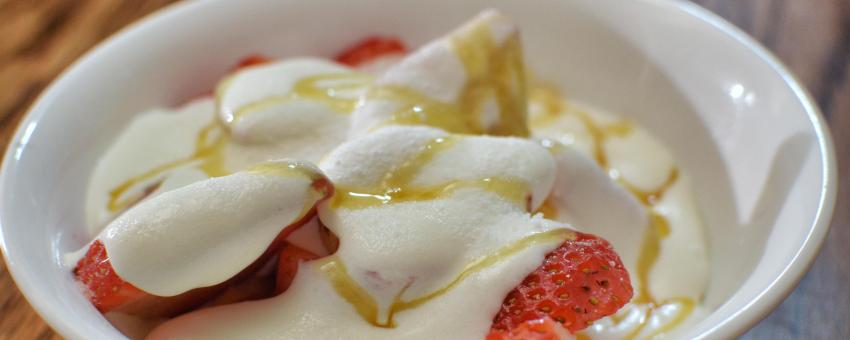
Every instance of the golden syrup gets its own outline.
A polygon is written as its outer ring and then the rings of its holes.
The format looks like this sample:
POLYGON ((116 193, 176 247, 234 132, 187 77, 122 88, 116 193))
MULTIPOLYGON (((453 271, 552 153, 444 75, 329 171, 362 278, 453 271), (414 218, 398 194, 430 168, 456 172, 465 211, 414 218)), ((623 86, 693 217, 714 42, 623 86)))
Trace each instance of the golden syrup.
POLYGON ((548 197, 534 213, 542 213, 544 218, 552 220, 557 220, 558 214, 558 210, 555 204, 553 204, 548 197))
MULTIPOLYGON (((695 302, 684 297, 662 302, 657 301, 649 291, 649 276, 659 257, 662 242, 671 232, 668 220, 655 210, 654 206, 662 199, 664 195, 679 179, 679 168, 673 168, 664 183, 653 190, 641 190, 621 177, 618 171, 610 167, 604 145, 609 138, 622 138, 628 136, 635 128, 631 122, 623 120, 604 125, 599 124, 586 112, 579 110, 566 111, 566 103, 556 87, 550 84, 540 83, 532 86, 529 91, 529 99, 537 104, 543 109, 543 113, 535 116, 531 123, 535 126, 543 126, 550 124, 565 114, 575 114, 592 138, 592 155, 595 160, 611 177, 625 188, 643 204, 649 215, 649 225, 644 234, 635 275, 638 282, 638 291, 632 302, 638 304, 643 304, 649 307, 639 327, 625 338, 632 339, 642 331, 654 310, 669 303, 677 303, 683 306, 673 319, 647 337, 654 337, 672 329, 685 320, 694 310, 695 302)), ((549 144, 559 144, 549 140, 549 144)), ((557 150, 553 145, 549 150, 557 150)), ((615 324, 621 322, 614 318, 615 324)))
POLYGON ((378 306, 376 300, 361 286, 350 276, 344 263, 336 256, 331 256, 320 261, 319 268, 327 278, 338 295, 347 301, 357 312, 362 318, 371 324, 380 327, 386 327, 391 326, 379 323, 378 316, 378 306))
POLYGON ((373 85, 366 94, 366 99, 393 101, 398 107, 388 119, 380 125, 426 125, 440 128, 450 133, 465 134, 484 134, 526 137, 529 133, 526 123, 526 107, 524 70, 518 33, 512 33, 502 44, 495 44, 488 24, 482 23, 471 27, 451 39, 450 43, 451 47, 464 66, 467 79, 455 102, 442 102, 406 87, 390 85, 373 85), (480 123, 485 103, 491 99, 498 107, 499 120, 492 126, 483 127, 480 123))
POLYGON ((652 210, 650 214, 650 224, 644 234, 640 253, 638 257, 637 271, 636 275, 638 279, 639 285, 638 294, 631 300, 636 303, 654 303, 655 301, 649 291, 649 275, 660 254, 661 242, 670 232, 669 224, 665 218, 652 210))
MULTIPOLYGON (((372 81, 372 76, 358 73, 340 73, 338 74, 325 74, 306 77, 296 81, 291 90, 284 94, 268 97, 258 101, 239 108, 232 114, 232 122, 237 122, 242 117, 252 112, 260 111, 268 108, 301 99, 321 103, 340 113, 352 113, 357 106, 360 96, 350 97, 350 92, 366 88, 372 81)), ((230 83, 226 80, 218 90, 217 98, 226 90, 230 83)))
POLYGON ((439 153, 452 147, 460 137, 456 136, 448 136, 436 138, 425 145, 422 151, 402 163, 395 169, 386 174, 380 184, 371 188, 347 188, 343 186, 336 186, 337 193, 332 200, 332 207, 337 208, 359 209, 386 204, 413 201, 433 200, 451 195, 456 190, 466 188, 476 188, 494 193, 520 206, 524 206, 529 188, 529 184, 520 179, 495 177, 467 180, 456 180, 435 186, 416 187, 411 185, 419 171, 433 159, 439 153))
POLYGON ((262 174, 285 177, 305 177, 313 181, 320 179, 325 177, 316 168, 297 161, 285 160, 287 161, 279 161, 260 163, 246 169, 245 172, 249 173, 262 174))
POLYGON ((659 202, 663 197, 667 190, 675 184, 679 177, 679 169, 675 167, 670 171, 666 180, 662 184, 652 191, 643 191, 627 181, 615 171, 609 171, 614 180, 618 182, 630 192, 642 203, 646 206, 653 206, 659 202))
POLYGON ((154 189, 162 183, 164 174, 183 166, 194 165, 210 177, 216 177, 223 176, 229 173, 224 166, 223 149, 229 138, 218 122, 214 121, 202 129, 196 139, 195 150, 192 155, 187 158, 178 160, 159 166, 139 175, 134 176, 109 191, 109 199, 107 203, 107 209, 113 213, 122 211, 145 197, 138 195, 125 197, 127 192, 133 191, 138 192, 137 188, 141 186, 147 186, 144 191, 147 195, 154 190, 150 190, 152 181, 154 189))
POLYGON ((376 128, 388 125, 424 125, 439 128, 451 133, 457 133, 472 134, 481 132, 473 115, 461 114, 457 105, 453 103, 447 103, 436 100, 410 88, 392 85, 382 85, 370 88, 365 97, 371 100, 390 101, 399 106, 386 121, 380 124, 376 128))
POLYGON ((499 109, 499 119, 495 125, 484 130, 487 134, 510 136, 529 136, 529 131, 526 124, 527 108, 525 93, 525 79, 521 45, 518 32, 513 32, 499 45, 493 39, 490 27, 485 21, 469 28, 464 32, 453 37, 450 44, 464 66, 468 79, 462 91, 458 102, 461 112, 467 115, 479 116, 482 112, 485 100, 494 99, 499 109))
POLYGON ((686 298, 675 298, 663 305, 672 304, 680 304, 681 311, 675 315, 673 319, 669 321, 662 326, 654 330, 644 338, 652 339, 673 329, 685 321, 688 316, 693 313, 696 303, 692 299, 686 298))
POLYGON ((351 277, 341 259, 335 256, 325 259, 319 264, 321 270, 326 276, 337 293, 350 304, 351 304, 362 318, 371 324, 379 327, 394 328, 395 324, 393 318, 397 313, 416 308, 445 294, 469 277, 514 255, 533 246, 548 243, 561 243, 575 238, 575 232, 565 229, 557 229, 539 233, 525 237, 490 254, 480 258, 467 265, 454 279, 445 286, 422 296, 409 300, 403 300, 402 296, 406 288, 401 290, 396 296, 393 303, 389 307, 387 320, 379 320, 379 311, 375 298, 366 291, 355 279, 351 277))
MULTIPOLYGON (((161 165, 129 179, 110 190, 107 208, 111 213, 121 212, 160 186, 166 173, 184 166, 195 166, 209 177, 219 177, 230 173, 225 167, 223 149, 230 139, 228 132, 220 123, 214 121, 202 129, 196 139, 195 150, 190 157, 161 165), (138 194, 127 197, 127 192, 140 192, 138 194), (146 186, 144 190, 137 189, 142 185, 146 186)), ((282 96, 273 97, 241 107, 231 119, 233 121, 249 113, 289 101, 302 98, 326 104, 337 112, 348 113, 355 109, 358 99, 344 96, 345 92, 364 88, 372 81, 370 76, 357 73, 343 73, 312 76, 301 79, 294 84, 291 92, 282 96)), ((232 78, 223 80, 217 91, 219 94, 229 86, 232 78)))
POLYGON ((633 340, 636 336, 640 334, 643 329, 648 325, 648 322, 655 310, 655 304, 649 304, 648 307, 650 307, 646 310, 646 314, 642 316, 640 324, 633 330, 623 337, 624 340, 633 340))
MULTIPOLYGON (((641 320, 637 327, 622 338, 628 340, 636 339, 647 326, 651 317, 658 311, 663 308, 673 305, 677 305, 680 311, 674 315, 672 319, 663 324, 642 337, 644 339, 654 339, 670 331, 685 321, 688 316, 692 314, 696 306, 695 302, 689 298, 679 297, 681 298, 673 298, 660 304, 649 303, 645 313, 641 313, 641 320)), ((615 320, 615 325, 619 325, 624 320, 615 320)))
POLYGON ((534 116, 530 120, 531 126, 543 126, 548 125, 561 116, 566 107, 565 101, 562 97, 558 88, 553 84, 542 82, 538 82, 529 88, 528 93, 530 103, 537 103, 543 110, 543 114, 534 116))

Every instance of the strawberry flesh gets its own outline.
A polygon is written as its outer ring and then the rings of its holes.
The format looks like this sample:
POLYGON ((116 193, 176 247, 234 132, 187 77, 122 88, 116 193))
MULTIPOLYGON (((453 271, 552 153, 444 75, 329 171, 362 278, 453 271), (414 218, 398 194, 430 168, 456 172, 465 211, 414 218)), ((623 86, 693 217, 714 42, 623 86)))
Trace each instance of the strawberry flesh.
POLYGON ((285 243, 286 237, 312 219, 316 214, 316 206, 333 194, 333 187, 326 178, 315 179, 312 185, 313 189, 322 194, 322 198, 316 201, 310 211, 299 220, 283 228, 260 257, 236 275, 226 281, 210 287, 200 287, 172 297, 162 297, 145 292, 122 279, 115 271, 111 264, 104 244, 99 239, 92 242, 84 257, 78 262, 73 271, 76 278, 84 287, 84 293, 97 309, 103 313, 117 311, 132 315, 150 317, 163 317, 174 316, 200 306, 235 285, 251 277, 276 254, 285 243))
POLYGON ((365 39, 338 54, 334 59, 338 62, 350 66, 357 66, 377 59, 384 56, 396 54, 404 54, 407 50, 406 46, 397 38, 391 37, 373 36, 365 39))
POLYGON ((319 258, 319 255, 313 253, 303 249, 290 243, 286 243, 282 247, 279 254, 278 263, 278 267, 276 279, 276 293, 278 294, 282 293, 288 289, 297 273, 299 264, 301 263, 319 258))
POLYGON ((525 321, 510 331, 493 330, 487 335, 486 340, 560 340, 570 337, 565 329, 559 324, 548 317, 540 319, 525 321))
POLYGON ((143 297, 146 293, 126 282, 119 277, 115 272, 109 261, 104 245, 101 241, 95 240, 90 246, 86 254, 77 264, 74 270, 74 274, 85 287, 87 296, 99 311, 104 312, 111 310, 127 302, 143 297))
POLYGON ((493 331, 511 332, 530 320, 540 320, 548 317, 563 325, 569 332, 576 332, 585 328, 596 320, 614 313, 631 299, 633 292, 628 274, 619 257, 607 241, 591 234, 577 233, 575 239, 569 240, 547 255, 543 264, 525 278, 521 284, 508 294, 495 318, 492 327, 493 331))
POLYGON ((234 70, 240 70, 246 68, 264 64, 270 62, 271 60, 270 58, 263 55, 257 54, 254 54, 241 58, 234 68, 234 70))

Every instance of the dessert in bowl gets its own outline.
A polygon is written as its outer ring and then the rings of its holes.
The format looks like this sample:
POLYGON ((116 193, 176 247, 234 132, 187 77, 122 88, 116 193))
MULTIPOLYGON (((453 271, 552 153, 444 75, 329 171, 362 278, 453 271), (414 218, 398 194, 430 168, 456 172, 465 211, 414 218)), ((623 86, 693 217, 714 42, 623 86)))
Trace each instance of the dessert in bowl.
MULTIPOLYGON (((122 312, 110 318, 121 328, 134 323, 145 333, 161 321, 150 317, 172 316, 207 305, 154 327, 152 337, 252 334, 291 337, 484 337, 489 333, 522 330, 512 315, 551 316, 551 329, 576 331, 589 325, 581 336, 648 337, 657 333, 720 332, 742 318, 711 323, 726 309, 740 310, 728 296, 748 277, 733 272, 751 270, 758 257, 737 249, 738 264, 723 257, 732 232, 756 252, 764 240, 749 235, 761 227, 716 226, 728 211, 722 199, 730 194, 722 160, 723 145, 716 146, 694 114, 648 64, 641 66, 641 83, 672 92, 655 98, 652 91, 632 99, 656 110, 651 114, 618 107, 619 99, 603 100, 586 93, 598 79, 588 77, 585 90, 562 79, 539 52, 525 53, 531 71, 525 73, 515 26, 499 14, 489 13, 428 44, 395 29, 405 42, 423 47, 354 69, 320 58, 282 58, 229 73, 219 84, 212 99, 198 99, 171 112, 129 114, 89 160, 92 165, 75 175, 78 182, 91 178, 86 204, 87 220, 80 219, 74 235, 59 241, 53 254, 83 250, 65 259, 85 287, 74 287, 69 268, 64 274, 79 296, 88 298, 103 312, 122 312), (577 275, 592 277, 598 287, 577 286, 578 292, 563 297, 578 314, 593 314, 590 320, 559 313, 565 306, 528 301, 529 311, 514 309, 512 299, 536 300, 538 279, 560 285, 558 274, 577 275), (622 266, 601 240, 593 254, 613 257, 609 265, 574 272, 551 255, 576 251, 572 246, 593 238, 574 229, 608 238, 622 259, 622 266), (178 296, 203 287, 224 289, 177 313, 155 298, 178 296), (277 274, 277 296, 242 297, 244 283, 271 273, 277 274), (631 303, 612 316, 590 323, 617 310, 632 296, 628 276, 616 275, 595 281, 599 272, 616 271, 628 268, 635 293, 631 303), (128 295, 133 302, 153 297, 155 304, 126 305, 128 295), (676 125, 676 129, 655 127, 651 118, 676 125), (695 158, 677 151, 677 147, 704 153, 695 158), (566 99, 548 81, 562 82, 566 99), (133 323, 126 314, 147 319, 133 323)), ((817 173, 806 154, 821 149, 823 174, 828 174, 829 150, 802 135, 782 136, 780 145, 817 173)), ((590 15, 596 6, 577 2, 561 5, 590 15)), ((816 212, 829 207, 829 191, 817 193, 816 212)), ((522 25, 524 41, 543 36, 526 31, 522 25)), ((753 172, 770 166, 750 160, 753 172)), ((587 39, 608 31, 578 32, 587 39)), ((363 35, 327 48, 341 49, 363 35)), ((772 202, 758 202, 759 209, 771 211, 772 202)), ((505 4, 512 16, 525 12, 505 4)), ((579 16, 573 28, 588 28, 579 16)), ((196 97, 179 90, 181 101, 196 97)), ((581 69, 564 62, 564 69, 574 72, 581 69)), ((287 55, 306 54, 293 47, 287 55)), ((599 93, 618 94, 615 87, 599 93)))

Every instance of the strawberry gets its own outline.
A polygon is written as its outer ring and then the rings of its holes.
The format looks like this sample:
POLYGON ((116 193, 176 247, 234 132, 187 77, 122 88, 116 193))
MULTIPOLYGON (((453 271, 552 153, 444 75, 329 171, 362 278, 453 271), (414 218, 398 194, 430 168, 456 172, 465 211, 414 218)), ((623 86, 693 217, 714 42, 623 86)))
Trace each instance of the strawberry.
MULTIPOLYGON (((196 288, 176 296, 164 297, 147 293, 125 281, 114 271, 103 244, 100 240, 94 240, 86 254, 77 264, 73 272, 78 281, 84 286, 84 293, 97 309, 103 313, 114 311, 141 317, 169 317, 181 314, 204 304, 217 304, 219 300, 237 302, 269 296, 273 289, 269 288, 269 294, 264 294, 257 284, 243 284, 246 279, 253 278, 255 273, 266 264, 279 247, 281 241, 276 240, 256 261, 228 280, 213 286, 196 288), (226 292, 226 296, 218 296, 226 292)), ((294 229, 304 223, 299 222, 286 229, 294 229)))
POLYGON ((492 331, 514 331, 525 322, 549 317, 558 322, 571 332, 575 332, 585 328, 595 320, 613 314, 631 299, 633 292, 628 274, 621 261, 609 242, 596 236, 577 232, 576 237, 566 242, 546 256, 543 264, 525 278, 523 282, 507 295, 500 310, 494 319, 492 331))
POLYGON ((388 55, 405 53, 407 49, 403 43, 398 38, 390 37, 372 36, 361 41, 345 50, 336 56, 335 60, 343 64, 350 66, 357 66, 384 56, 388 55))
MULTIPOLYGON (((197 307, 230 288, 250 277, 266 264, 279 250, 285 243, 286 237, 312 219, 316 214, 316 206, 333 194, 333 187, 326 178, 317 178, 311 186, 323 196, 316 201, 308 213, 299 220, 283 228, 279 234, 261 256, 235 276, 226 281, 213 286, 196 288, 172 297, 162 297, 147 293, 125 281, 114 271, 103 243, 99 240, 93 241, 84 257, 78 262, 73 272, 75 276, 85 288, 85 294, 100 312, 118 311, 132 315, 148 317, 161 317, 174 316, 197 307)), ((241 294, 250 298, 257 294, 241 294)), ((259 290, 251 288, 251 292, 259 290)))
POLYGON ((277 274, 276 279, 276 293, 279 294, 284 292, 291 284, 297 272, 299 264, 302 262, 313 260, 319 258, 319 255, 317 255, 292 244, 286 242, 282 247, 279 253, 277 274))
POLYGON ((84 292, 97 309, 103 313, 114 311, 130 315, 147 318, 172 317, 196 308, 256 271, 258 265, 253 264, 231 279, 215 286, 197 288, 175 296, 167 297, 157 296, 143 291, 120 278, 114 270, 104 250, 102 243, 96 239, 90 247, 86 255, 76 266, 74 274, 84 287, 84 292))
POLYGON ((104 312, 111 310, 127 302, 143 297, 146 293, 126 282, 117 275, 110 264, 104 245, 101 241, 95 240, 91 245, 85 255, 77 264, 74 270, 74 274, 86 288, 87 296, 99 311, 104 312))
POLYGON ((559 324, 548 317, 540 319, 525 321, 511 331, 505 331, 493 330, 487 335, 486 340, 558 340, 571 338, 565 329, 559 324))
POLYGON ((263 64, 267 63, 271 61, 271 59, 263 55, 257 54, 251 54, 239 60, 239 61, 234 68, 234 70, 239 70, 245 68, 263 64))

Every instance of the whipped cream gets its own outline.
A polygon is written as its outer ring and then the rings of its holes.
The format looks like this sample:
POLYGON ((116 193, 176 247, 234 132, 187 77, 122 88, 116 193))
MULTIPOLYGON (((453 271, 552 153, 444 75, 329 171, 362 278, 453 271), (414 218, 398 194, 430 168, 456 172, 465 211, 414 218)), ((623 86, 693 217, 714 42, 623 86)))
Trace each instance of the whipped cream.
POLYGON ((249 67, 239 71, 222 81, 216 91, 218 117, 228 127, 234 140, 244 144, 279 144, 299 135, 323 133, 315 130, 330 129, 343 132, 347 127, 346 114, 354 110, 365 83, 371 82, 371 76, 357 73, 346 67, 323 59, 313 58, 296 58, 249 67))
POLYGON ((340 238, 340 249, 331 257, 301 266, 293 286, 280 296, 264 301, 218 307, 189 314, 167 322, 152 334, 152 338, 193 337, 227 338, 239 333, 251 337, 266 333, 278 338, 429 339, 464 339, 485 337, 505 295, 542 262, 544 255, 573 235, 567 225, 530 215, 525 198, 518 201, 484 186, 471 186, 448 190, 453 183, 507 176, 525 181, 520 197, 534 197, 536 191, 546 197, 554 180, 554 161, 544 148, 530 140, 473 136, 463 137, 421 163, 410 161, 430 151, 425 146, 435 139, 448 137, 444 131, 422 127, 389 127, 342 145, 328 156, 320 165, 336 187, 337 197, 320 206, 320 220, 340 238), (400 182, 399 191, 438 186, 444 189, 426 199, 395 201, 391 198, 373 205, 348 205, 343 201, 359 199, 345 196, 345 188, 377 187, 387 178, 406 171, 403 165, 412 163, 417 167, 412 176, 400 182), (346 296, 345 291, 359 291, 358 299, 346 296), (257 319, 243 318, 247 308, 257 319), (491 155, 485 161, 480 155, 491 155))
POLYGON ((650 134, 633 123, 581 102, 566 101, 549 85, 539 84, 532 87, 530 95, 530 128, 533 136, 550 145, 558 165, 558 177, 548 205, 557 213, 551 218, 570 223, 580 230, 601 236, 611 242, 631 275, 635 293, 633 300, 612 317, 600 320, 582 334, 595 339, 648 338, 673 331, 696 320, 705 312, 699 304, 706 289, 709 267, 703 226, 689 182, 689 176, 676 165, 668 149, 650 134))
POLYGON ((148 195, 153 195, 197 181, 208 178, 203 172, 193 167, 179 164, 154 176, 144 176, 145 170, 158 168, 166 164, 180 163, 184 160, 190 159, 195 150, 195 142, 200 131, 212 121, 214 104, 211 99, 201 99, 189 103, 175 110, 157 109, 138 115, 123 131, 101 157, 90 177, 86 200, 87 220, 90 235, 95 235, 121 211, 148 195), (155 134, 158 138, 150 138, 155 134))
POLYGON ((91 177, 86 203, 89 233, 96 236, 105 225, 131 205, 170 190, 208 178, 227 175, 267 160, 289 158, 316 163, 327 153, 345 140, 349 127, 349 113, 339 107, 352 108, 357 99, 356 93, 372 78, 332 62, 316 58, 299 58, 246 68, 225 79, 216 91, 218 99, 199 99, 173 111, 158 109, 140 114, 132 121, 99 161, 91 177), (306 85, 308 96, 298 93, 306 85), (316 92, 335 94, 331 96, 316 95, 316 92))
MULTIPOLYGON (((323 59, 297 58, 246 68, 221 81, 214 100, 199 101, 178 111, 145 113, 132 122, 93 173, 87 205, 94 226, 117 217, 100 235, 118 275, 141 289, 164 297, 223 282, 257 259, 285 227, 302 219, 309 208, 324 196, 312 185, 322 172, 335 187, 335 195, 318 206, 318 217, 341 241, 336 254, 303 264, 289 289, 277 297, 198 310, 165 322, 150 334, 151 339, 193 338, 464 339, 485 337, 505 296, 543 261, 544 255, 574 235, 573 228, 605 237, 613 244, 631 274, 637 297, 614 316, 596 322, 582 334, 594 338, 642 338, 665 334, 699 318, 708 269, 702 226, 685 171, 678 168, 670 152, 650 134, 631 123, 587 105, 565 101, 553 88, 532 85, 527 103, 517 26, 495 11, 486 11, 468 23, 400 60, 395 56, 366 67, 362 73, 323 59), (240 172, 261 161, 288 157, 320 164, 291 176, 272 176, 293 163, 283 163, 240 172), (145 144, 150 131, 180 129, 157 143, 145 144), (116 191, 129 204, 142 201, 125 212, 113 204, 116 191), (138 162, 138 154, 161 157, 138 162)), ((315 218, 286 240, 323 255, 315 218)))
POLYGON ((162 194, 133 207, 109 224, 97 238, 104 243, 113 268, 122 279, 149 293, 160 296, 174 296, 195 288, 211 286, 223 282, 237 274, 257 259, 286 227, 302 219, 318 200, 329 193, 316 188, 315 183, 324 180, 318 169, 311 165, 288 161, 262 163, 249 170, 231 175, 197 182, 162 194))
MULTIPOLYGON (((459 90, 426 94, 438 103, 420 107, 416 97, 428 91, 446 91, 447 87, 432 87, 408 75, 422 72, 423 65, 444 65, 444 56, 454 58, 457 66, 464 66, 453 50, 437 54, 427 47, 390 68, 365 94, 363 104, 353 113, 352 139, 327 155, 319 165, 335 186, 335 196, 318 208, 321 221, 339 238, 340 247, 333 256, 303 265, 292 286, 280 296, 271 299, 203 310, 168 321, 151 334, 151 338, 226 338, 235 336, 289 338, 416 339, 464 339, 485 337, 505 295, 542 262, 544 255, 574 235, 568 225, 528 213, 542 204, 555 180, 555 161, 545 148, 533 141, 517 138, 451 135, 444 130, 446 120, 457 119, 440 115, 461 113, 453 109, 441 110, 439 106, 468 101, 469 94, 459 90), (397 107, 412 102, 424 118, 420 121, 391 121, 399 114, 397 107), (387 96, 389 100, 371 98, 370 93, 385 90, 390 83, 418 93, 414 96, 406 92, 387 96), (407 127, 394 125, 430 125, 435 127, 407 127), (357 125, 361 121, 380 123, 357 125)), ((515 32, 515 27, 490 29, 490 25, 503 24, 501 17, 489 12, 433 46, 447 46, 448 41, 484 27, 487 41, 502 41, 515 32)), ((469 78, 464 67, 456 67, 443 79, 460 79, 458 88, 464 87, 469 78)), ((494 127, 504 122, 500 114, 490 119, 494 127)))
POLYGON ((451 133, 484 134, 524 136, 528 133, 525 127, 525 99, 523 95, 524 78, 518 30, 515 24, 496 11, 484 11, 469 22, 451 33, 424 46, 384 72, 366 92, 361 106, 352 115, 351 137, 361 136, 386 125, 427 125, 443 129, 451 133))

